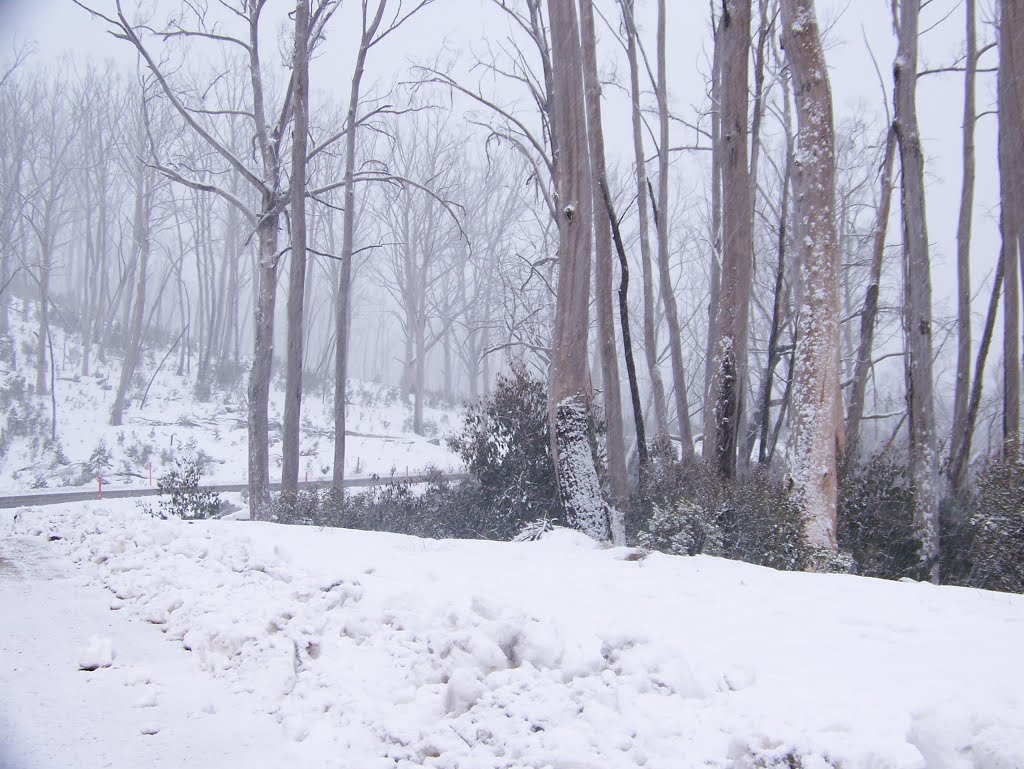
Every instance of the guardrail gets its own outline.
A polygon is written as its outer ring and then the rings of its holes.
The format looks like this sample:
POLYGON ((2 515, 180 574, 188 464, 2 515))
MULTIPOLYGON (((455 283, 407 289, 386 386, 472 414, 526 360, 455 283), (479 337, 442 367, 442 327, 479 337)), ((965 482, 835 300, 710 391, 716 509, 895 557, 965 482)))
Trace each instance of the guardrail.
MULTIPOLYGON (((106 499, 134 498, 156 496, 160 493, 156 488, 117 488, 104 485, 102 489, 102 495, 96 490, 53 491, 25 493, 0 497, 0 509, 49 505, 106 499)), ((385 485, 394 481, 408 483, 424 483, 437 475, 416 474, 403 476, 397 474, 393 476, 373 476, 353 478, 346 478, 343 482, 343 488, 361 488, 385 485)), ((248 483, 242 484, 204 484, 199 488, 219 493, 241 492, 248 489, 248 483)), ((328 488, 331 484, 327 481, 299 482, 299 489, 328 488)), ((469 475, 464 473, 444 474, 445 479, 452 481, 468 480, 469 475)), ((271 491, 280 491, 281 483, 270 483, 271 491)))

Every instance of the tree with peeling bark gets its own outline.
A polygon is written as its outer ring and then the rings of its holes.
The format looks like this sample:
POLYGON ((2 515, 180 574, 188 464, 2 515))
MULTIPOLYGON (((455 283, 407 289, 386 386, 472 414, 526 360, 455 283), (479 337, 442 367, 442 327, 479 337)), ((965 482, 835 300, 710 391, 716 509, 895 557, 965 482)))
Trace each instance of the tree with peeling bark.
POLYGON ((588 359, 589 304, 593 205, 591 173, 583 87, 583 66, 576 0, 548 0, 552 58, 554 131, 557 149, 556 211, 559 217, 559 255, 555 324, 552 345, 551 389, 549 410, 557 484, 568 521, 597 540, 610 538, 609 507, 604 503, 588 436, 590 419, 590 389, 588 359))
POLYGON ((901 202, 904 264, 904 329, 906 344, 904 367, 910 439, 911 470, 915 496, 914 528, 921 546, 920 555, 922 576, 933 581, 939 580, 939 462, 935 415, 933 364, 931 268, 925 211, 924 160, 917 116, 917 73, 920 0, 900 0, 897 18, 897 52, 893 70, 895 85, 895 131, 899 147, 901 174, 901 202))
POLYGON ((722 218, 723 246, 720 287, 717 303, 710 380, 704 412, 703 457, 714 462, 722 477, 735 477, 738 430, 741 419, 752 276, 753 246, 751 211, 750 173, 748 163, 748 56, 750 40, 751 8, 750 0, 723 0, 720 26, 721 44, 721 130, 722 218))
POLYGON ((842 401, 839 378, 839 261, 835 212, 835 141, 831 92, 813 0, 781 0, 782 39, 792 76, 798 127, 793 185, 795 202, 796 254, 799 275, 796 353, 788 451, 790 472, 796 500, 804 514, 806 540, 811 547, 830 553, 837 553, 836 524, 838 460, 843 446, 842 401))

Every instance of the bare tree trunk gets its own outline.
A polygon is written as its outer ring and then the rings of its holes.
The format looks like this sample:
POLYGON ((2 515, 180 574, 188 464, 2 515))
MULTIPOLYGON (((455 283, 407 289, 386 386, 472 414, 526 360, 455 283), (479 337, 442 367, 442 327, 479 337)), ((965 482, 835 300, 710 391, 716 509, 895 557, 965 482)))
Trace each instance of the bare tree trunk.
POLYGON ((1001 203, 1000 219, 1002 243, 1001 257, 1004 270, 1004 334, 1003 441, 1002 450, 1005 457, 1015 459, 1020 457, 1020 324, 1019 320, 1020 290, 1018 275, 1024 281, 1024 268, 1019 271, 1018 256, 1024 265, 1024 253, 1021 249, 1024 238, 1024 180, 1020 177, 1024 170, 1024 139, 1021 135, 1021 127, 1024 116, 1024 26, 1024 9, 1018 0, 1002 0, 999 30, 999 68, 998 83, 1000 187, 1001 203))
MULTIPOLYGON (((249 475, 250 509, 253 520, 264 520, 269 511, 269 403, 273 358, 273 338, 277 280, 279 213, 264 213, 257 226, 258 248, 258 283, 254 323, 254 351, 248 386, 249 408, 249 475)), ((266 193, 262 211, 273 211, 274 203, 266 193)))
POLYGON ((150 247, 149 236, 149 222, 153 196, 152 182, 148 180, 144 160, 147 147, 147 131, 144 98, 144 94, 141 99, 137 140, 138 166, 136 172, 135 206, 133 228, 134 247, 138 255, 137 282, 130 334, 110 419, 110 425, 118 426, 122 424, 126 398, 141 352, 143 325, 145 311, 148 264, 150 247))
POLYGON ((746 357, 753 249, 747 140, 747 103, 748 55, 750 32, 750 0, 723 0, 721 27, 722 63, 722 145, 723 223, 724 244, 721 285, 715 324, 715 339, 709 396, 705 409, 704 458, 713 459, 722 477, 734 477, 736 468, 737 434, 742 408, 742 386, 746 357))
POLYGON ((554 91, 554 126, 559 156, 557 184, 557 210, 559 217, 559 271, 557 284, 555 325, 552 343, 552 387, 550 397, 550 417, 557 482, 567 518, 575 526, 596 539, 607 539, 611 533, 607 506, 603 500, 588 436, 589 420, 588 323, 593 202, 583 87, 583 66, 575 0, 547 0, 551 30, 554 91))
POLYGON ((613 307, 613 265, 611 234, 611 215, 602 190, 607 184, 604 137, 602 124, 601 91, 598 76, 593 0, 580 0, 585 91, 590 144, 590 156, 592 169, 596 273, 595 288, 597 294, 595 303, 597 318, 605 416, 609 489, 613 500, 624 500, 629 492, 625 453, 618 358, 613 307))
POLYGON ((361 80, 363 75, 367 53, 383 16, 386 0, 380 0, 375 17, 368 24, 364 14, 361 43, 357 54, 351 82, 348 109, 346 118, 344 196, 341 261, 335 309, 335 330, 336 338, 334 412, 335 444, 332 474, 332 487, 340 491, 343 486, 345 467, 346 403, 346 386, 348 375, 348 359, 350 343, 352 266, 356 199, 355 194, 355 165, 361 80))
MULTIPOLYGON (((768 435, 771 412, 771 401, 776 369, 780 356, 778 351, 785 297, 786 251, 788 234, 787 223, 789 212, 789 200, 793 160, 792 143, 787 141, 787 153, 782 184, 782 197, 779 208, 779 220, 777 244, 778 257, 775 280, 772 318, 768 344, 766 365, 762 386, 761 401, 756 423, 759 443, 758 450, 758 463, 763 465, 767 463, 768 455, 768 435)), ((789 123, 789 101, 787 96, 786 101, 786 114, 787 134, 789 123)))
POLYGON ((909 419, 912 471, 915 494, 914 526, 921 545, 922 575, 935 582, 939 580, 939 517, 938 451, 934 409, 934 383, 932 369, 932 299, 929 250, 925 211, 924 164, 916 111, 917 57, 920 0, 904 0, 900 3, 897 58, 894 65, 896 114, 895 123, 900 152, 902 174, 901 199, 905 263, 904 274, 906 352, 905 372, 909 419))
POLYGON ((863 306, 860 312, 860 334, 854 370, 846 427, 848 452, 852 457, 858 449, 861 425, 865 403, 868 377, 870 372, 886 237, 892 197, 892 179, 896 145, 895 129, 891 126, 887 135, 881 174, 879 203, 876 213, 873 237, 873 246, 867 286, 863 306))
POLYGON ((291 196, 291 246, 287 311, 286 374, 282 449, 283 455, 281 488, 284 493, 295 493, 298 488, 303 368, 304 308, 307 254, 306 209, 306 163, 309 114, 309 0, 297 0, 295 11, 293 78, 294 121, 293 126, 291 196))
POLYGON ((669 153, 670 149, 669 112, 667 92, 666 39, 666 15, 665 0, 658 0, 657 52, 657 95, 659 118, 659 161, 658 208, 660 215, 656 221, 658 240, 658 260, 662 299, 665 307, 669 336, 669 344, 674 383, 674 392, 681 446, 681 459, 685 462, 692 461, 694 454, 692 432, 681 343, 681 330, 677 305, 670 272, 668 195, 669 189, 669 153))
POLYGON ((974 378, 969 403, 964 437, 958 444, 958 453, 952 460, 950 475, 954 491, 961 492, 965 489, 972 441, 981 399, 986 361, 992 339, 1003 281, 1003 262, 1000 258, 997 264, 985 323, 974 368, 974 378))
MULTIPOLYGON (((711 99, 711 185, 710 204, 711 208, 709 290, 708 322, 705 353, 703 419, 705 430, 709 422, 709 415, 716 334, 715 327, 721 287, 722 225, 722 153, 721 130, 722 119, 721 106, 721 22, 714 27, 714 48, 712 64, 711 99)), ((705 449, 706 433, 702 438, 702 454, 705 458, 709 456, 705 449)))
POLYGON ((837 461, 843 447, 843 434, 839 364, 839 261, 835 214, 835 143, 831 92, 813 0, 782 0, 782 38, 793 79, 798 125, 794 183, 797 232, 795 240, 800 280, 797 341, 789 450, 789 463, 796 501, 804 513, 806 542, 814 548, 836 553, 837 461))
POLYGON ((663 437, 667 435, 668 423, 664 385, 658 363, 658 351, 657 330, 655 322, 655 301, 652 265, 652 253, 649 229, 648 188, 643 141, 643 128, 640 102, 639 67, 637 58, 638 34, 635 24, 633 0, 620 0, 626 25, 627 41, 627 53, 630 71, 634 156, 639 224, 644 310, 644 349, 654 402, 656 426, 655 436, 663 437))
POLYGON ((627 256, 620 232, 619 223, 613 208, 606 182, 602 181, 602 194, 609 217, 614 242, 620 265, 620 284, 618 290, 620 325, 622 329, 624 352, 634 421, 641 488, 649 457, 646 440, 646 434, 641 397, 633 350, 629 313, 629 269, 627 256))
POLYGON ((952 469, 952 459, 959 451, 958 444, 966 436, 966 424, 969 396, 971 353, 971 323, 970 300, 971 296, 970 253, 975 176, 976 70, 977 65, 976 0, 965 0, 966 16, 966 48, 962 153, 963 173, 957 235, 958 312, 957 317, 957 364, 952 425, 949 456, 952 469))
MULTIPOLYGON (((1000 176, 1000 209, 1001 259, 1004 276, 1003 329, 1003 384, 1002 447, 1003 457, 1018 457, 1020 450, 1019 424, 1020 420, 1020 325, 1019 321, 1020 287, 1018 280, 1018 226, 1013 175, 1016 171, 1010 132, 1021 129, 1019 125, 1014 126, 1004 100, 1000 107, 998 152, 1000 176)), ((1009 75, 1000 69, 1000 97, 1008 96, 1008 89, 1002 81, 1009 75)))

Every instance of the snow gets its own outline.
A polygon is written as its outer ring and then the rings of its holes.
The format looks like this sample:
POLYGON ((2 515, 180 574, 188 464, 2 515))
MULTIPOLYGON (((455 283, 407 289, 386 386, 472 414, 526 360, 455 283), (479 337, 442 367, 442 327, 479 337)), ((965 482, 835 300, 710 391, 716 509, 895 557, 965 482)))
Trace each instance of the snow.
MULTIPOLYGON (((104 488, 150 487, 183 456, 205 454, 204 483, 241 484, 247 481, 246 373, 228 392, 216 391, 205 402, 195 398, 193 378, 174 373, 176 355, 155 376, 144 407, 140 407, 143 388, 132 388, 122 427, 108 425, 121 362, 114 356, 105 363, 93 360, 91 377, 80 376, 81 339, 55 326, 52 330, 56 355, 57 433, 61 456, 41 438, 50 436, 50 397, 27 397, 17 404, 19 409, 33 408, 40 412, 35 436, 16 437, 5 451, 0 443, 0 493, 23 493, 36 486, 97 489, 96 473, 87 465, 99 447, 109 452, 109 463, 103 471, 104 488)), ((451 411, 425 407, 425 421, 432 436, 416 436, 411 429, 411 408, 394 388, 349 379, 347 421, 346 462, 348 478, 415 474, 432 465, 449 472, 461 472, 462 462, 446 448, 442 437, 459 427, 459 416, 451 411)), ((333 464, 333 392, 307 392, 304 398, 300 450, 300 480, 329 481, 333 464)), ((22 350, 35 332, 34 324, 12 317, 12 334, 18 354, 16 367, 0 361, 0 400, 18 375, 30 386, 35 383, 35 358, 22 350)), ((279 480, 282 456, 280 424, 284 401, 282 382, 276 378, 271 393, 271 481, 279 480)), ((150 381, 165 351, 145 350, 139 364, 140 380, 150 381)), ((0 412, 0 432, 9 425, 0 412)))
POLYGON ((81 671, 94 671, 101 668, 108 668, 113 664, 114 654, 112 639, 93 636, 82 650, 79 656, 78 666, 81 671))
POLYGON ((0 635, 0 674, 0 729, 6 721, 20 769, 40 767, 166 766, 483 767, 842 767, 870 769, 997 769, 1024 766, 1024 596, 834 575, 786 573, 708 557, 685 558, 605 547, 576 532, 557 529, 535 542, 435 541, 385 534, 235 521, 184 522, 149 519, 126 500, 28 509, 0 520, 0 614, 11 631, 0 635), (91 673, 78 672, 75 654, 93 636, 109 639, 118 653, 111 668, 91 673))

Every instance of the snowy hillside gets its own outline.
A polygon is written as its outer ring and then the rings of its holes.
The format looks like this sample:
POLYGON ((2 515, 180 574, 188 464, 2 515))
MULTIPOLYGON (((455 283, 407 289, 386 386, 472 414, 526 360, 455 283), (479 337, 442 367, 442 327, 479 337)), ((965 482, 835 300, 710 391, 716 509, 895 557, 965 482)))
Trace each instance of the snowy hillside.
MULTIPOLYGON (((37 488, 95 486, 97 474, 114 486, 149 485, 151 471, 153 483, 183 455, 200 455, 205 461, 204 482, 241 484, 247 481, 246 376, 225 391, 216 389, 206 401, 195 398, 194 378, 176 375, 173 359, 159 368, 160 360, 153 353, 145 354, 131 392, 123 426, 113 428, 108 422, 122 362, 115 356, 94 364, 91 377, 80 376, 80 338, 55 327, 52 332, 56 374, 56 440, 51 440, 51 397, 34 395, 35 372, 31 344, 34 327, 15 320, 12 331, 16 353, 16 368, 0 362, 0 429, 5 437, 0 443, 0 493, 37 488)), ((419 436, 411 433, 411 411, 396 389, 350 379, 347 451, 348 473, 350 477, 415 473, 429 465, 455 470, 461 464, 439 439, 458 425, 458 415, 452 411, 425 409, 425 422, 431 435, 419 436)), ((330 478, 333 453, 332 392, 308 392, 304 400, 300 480, 318 481, 330 478)), ((279 478, 281 458, 280 420, 285 396, 278 380, 270 398, 272 481, 279 478)))
POLYGON ((10 764, 21 769, 163 766, 224 767, 537 767, 568 769, 682 768, 1007 769, 1024 766, 1024 597, 914 583, 891 583, 849 576, 784 573, 709 557, 676 557, 602 546, 564 529, 534 543, 423 540, 393 535, 234 521, 190 523, 149 519, 127 502, 23 510, 0 523, 0 614, 9 628, 0 637, 0 675, 10 764))

